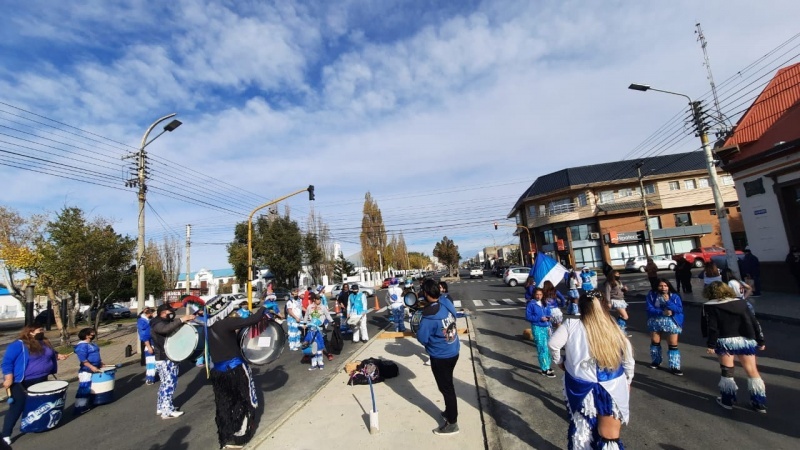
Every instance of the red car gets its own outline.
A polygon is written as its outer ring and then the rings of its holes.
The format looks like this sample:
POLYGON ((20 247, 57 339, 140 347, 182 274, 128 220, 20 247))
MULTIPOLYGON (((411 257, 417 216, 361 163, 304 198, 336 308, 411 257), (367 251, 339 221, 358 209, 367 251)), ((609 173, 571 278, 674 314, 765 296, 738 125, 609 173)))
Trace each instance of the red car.
POLYGON ((388 288, 391 282, 392 278, 385 278, 382 283, 382 284, 381 288, 386 289, 384 288, 388 288))
MULTIPOLYGON (((690 252, 674 255, 672 259, 676 259, 681 255, 688 262, 696 267, 703 267, 707 262, 711 261, 711 256, 724 256, 726 253, 726 249, 721 247, 713 246, 709 247, 705 247, 692 249, 690 252)), ((742 255, 744 253, 738 250, 734 252, 738 255, 742 255)))

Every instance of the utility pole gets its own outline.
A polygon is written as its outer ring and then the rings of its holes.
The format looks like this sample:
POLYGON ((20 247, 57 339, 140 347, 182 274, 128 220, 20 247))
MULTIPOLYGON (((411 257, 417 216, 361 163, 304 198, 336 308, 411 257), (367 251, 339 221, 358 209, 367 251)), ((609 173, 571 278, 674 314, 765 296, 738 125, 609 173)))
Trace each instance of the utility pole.
POLYGON ((186 294, 189 295, 191 294, 190 287, 190 247, 191 225, 187 223, 186 230, 186 294))
POLYGON ((641 168, 643 164, 643 161, 639 161, 636 165, 640 190, 642 205, 644 212, 646 225, 646 229, 649 238, 650 252, 647 252, 647 247, 645 244, 645 256, 655 256, 655 247, 654 240, 649 220, 650 218, 647 203, 645 196, 644 188, 643 183, 643 177, 641 173, 641 168))

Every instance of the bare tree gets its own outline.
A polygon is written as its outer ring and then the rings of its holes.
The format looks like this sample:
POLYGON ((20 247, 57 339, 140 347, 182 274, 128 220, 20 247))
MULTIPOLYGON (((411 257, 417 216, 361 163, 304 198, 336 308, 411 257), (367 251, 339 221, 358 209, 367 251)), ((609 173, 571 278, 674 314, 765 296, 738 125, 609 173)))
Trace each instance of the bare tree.
POLYGON ((170 289, 174 288, 180 278, 183 247, 182 248, 179 241, 176 237, 166 236, 158 250, 159 257, 163 270, 164 284, 165 288, 170 289))

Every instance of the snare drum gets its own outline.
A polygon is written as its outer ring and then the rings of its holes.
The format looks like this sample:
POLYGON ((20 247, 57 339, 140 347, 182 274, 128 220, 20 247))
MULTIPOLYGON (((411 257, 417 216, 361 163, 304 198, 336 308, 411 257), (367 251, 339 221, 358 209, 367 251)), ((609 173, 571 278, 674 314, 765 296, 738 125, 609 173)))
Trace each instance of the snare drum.
POLYGON ((240 331, 240 337, 239 341, 243 356, 250 364, 259 365, 263 365, 268 364, 278 359, 284 350, 287 339, 286 334, 281 326, 277 323, 273 321, 268 321, 266 325, 260 324, 255 327, 246 327, 240 331), (258 330, 264 328, 259 332, 258 330))
POLYGON ((164 350, 167 358, 175 362, 181 362, 190 359, 195 359, 203 353, 203 348, 205 339, 205 329, 201 326, 185 323, 178 330, 171 335, 166 337, 164 345, 164 350))
POLYGON ((416 334, 418 332, 423 312, 422 310, 417 310, 412 316, 410 320, 410 328, 412 332, 412 333, 416 334))
POLYGON ((116 367, 102 368, 100 373, 92 373, 90 390, 91 394, 91 401, 93 405, 101 405, 111 403, 114 399, 114 392, 116 367))
POLYGON ((54 381, 46 381, 32 385, 28 388, 20 425, 20 429, 23 433, 38 432, 46 431, 57 426, 61 419, 66 397, 66 393, 68 386, 68 382, 59 380, 54 381))

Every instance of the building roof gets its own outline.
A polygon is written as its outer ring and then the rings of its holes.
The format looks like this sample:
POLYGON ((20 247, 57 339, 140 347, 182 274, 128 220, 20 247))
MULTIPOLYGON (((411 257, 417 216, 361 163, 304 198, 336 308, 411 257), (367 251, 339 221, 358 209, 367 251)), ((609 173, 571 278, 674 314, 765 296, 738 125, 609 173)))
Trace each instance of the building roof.
MULTIPOLYGON (((214 278, 221 278, 234 277, 235 275, 234 271, 231 267, 226 269, 214 269, 210 270, 206 269, 202 269, 199 271, 194 272, 190 272, 189 276, 190 280, 194 280, 198 272, 210 272, 214 278)), ((186 276, 185 272, 178 275, 178 282, 184 281, 186 280, 186 276)))
POLYGON ((512 210, 512 214, 524 201, 533 197, 543 196, 576 186, 582 186, 627 179, 638 179, 636 167, 636 162, 642 161, 641 174, 649 176, 654 176, 698 170, 707 170, 704 153, 700 151, 657 156, 627 161, 619 161, 569 168, 538 177, 534 182, 520 197, 512 210))
POLYGON ((792 65, 778 70, 773 78, 741 118, 734 129, 733 135, 726 141, 725 146, 737 144, 741 146, 759 140, 769 128, 773 125, 790 109, 797 105, 800 100, 800 63, 792 65))

